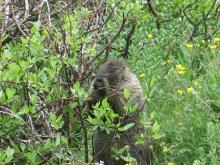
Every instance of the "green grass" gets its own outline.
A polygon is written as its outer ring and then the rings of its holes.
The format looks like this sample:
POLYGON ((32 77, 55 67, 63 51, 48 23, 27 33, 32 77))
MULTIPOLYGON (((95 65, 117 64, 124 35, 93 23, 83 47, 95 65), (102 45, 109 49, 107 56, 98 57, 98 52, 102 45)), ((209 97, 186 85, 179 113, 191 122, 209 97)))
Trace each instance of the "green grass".
POLYGON ((153 38, 150 39, 146 38, 148 44, 145 48, 144 53, 138 57, 133 55, 129 60, 131 66, 140 77, 142 83, 145 91, 148 102, 148 111, 149 117, 153 122, 157 122, 160 126, 158 131, 162 138, 157 139, 154 148, 155 164, 162 164, 170 162, 177 164, 220 164, 220 151, 218 148, 220 140, 218 139, 220 132, 219 117, 220 113, 219 103, 220 77, 219 68, 220 64, 219 47, 215 49, 211 49, 209 45, 219 45, 219 42, 209 41, 207 43, 195 42, 191 47, 185 44, 188 42, 182 37, 172 38, 170 31, 165 31, 165 34, 153 34, 153 38), (185 69, 182 75, 179 75, 177 65, 181 64, 185 69), (172 41, 174 45, 165 46, 172 41))

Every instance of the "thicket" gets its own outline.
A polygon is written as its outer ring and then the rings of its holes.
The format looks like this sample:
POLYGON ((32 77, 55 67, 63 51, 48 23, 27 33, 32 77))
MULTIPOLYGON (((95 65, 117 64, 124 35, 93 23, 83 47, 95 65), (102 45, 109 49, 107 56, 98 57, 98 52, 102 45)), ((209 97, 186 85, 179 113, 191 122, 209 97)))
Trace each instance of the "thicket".
POLYGON ((115 59, 122 57, 126 59, 129 66, 139 77, 144 89, 147 98, 148 120, 152 122, 150 137, 154 142, 151 147, 154 157, 152 164, 164 164, 215 165, 220 164, 220 125, 219 121, 220 113, 220 33, 219 29, 220 23, 220 2, 216 0, 183 1, 179 0, 166 1, 158 0, 137 1, 127 0, 85 1, 65 1, 53 0, 31 1, 23 0, 19 1, 1 0, 0 14, 1 22, 0 51, 0 164, 87 164, 92 162, 92 136, 94 127, 88 119, 88 113, 85 109, 85 100, 88 95, 87 90, 95 72, 100 64, 107 59, 115 59))

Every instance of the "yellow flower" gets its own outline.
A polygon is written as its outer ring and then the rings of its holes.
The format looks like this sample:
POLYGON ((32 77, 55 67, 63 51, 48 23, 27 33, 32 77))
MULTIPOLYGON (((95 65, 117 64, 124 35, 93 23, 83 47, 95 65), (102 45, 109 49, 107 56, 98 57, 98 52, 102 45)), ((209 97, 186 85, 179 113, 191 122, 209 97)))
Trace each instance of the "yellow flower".
POLYGON ((127 163, 124 165, 133 165, 131 163, 127 163))
POLYGON ((143 73, 138 76, 142 79, 144 79, 145 78, 145 74, 143 73))
POLYGON ((153 35, 152 34, 148 34, 147 37, 148 39, 152 39, 153 37, 153 35))
POLYGON ((193 88, 192 87, 188 87, 187 89, 187 93, 191 93, 190 94, 193 92, 193 88))
POLYGON ((179 89, 178 88, 177 92, 179 95, 183 95, 183 91, 179 89))
POLYGON ((188 48, 193 48, 193 44, 187 43, 184 45, 188 48))
POLYGON ((169 59, 167 61, 166 59, 166 64, 171 64, 173 61, 169 59))
POLYGON ((186 71, 184 70, 186 70, 184 66, 180 64, 177 64, 176 67, 178 74, 182 76, 184 75, 186 71))
POLYGON ((210 45, 209 48, 211 49, 215 49, 219 46, 215 45, 210 45))
POLYGON ((177 70, 180 71, 185 71, 185 67, 183 65, 179 64, 177 64, 176 67, 177 70))
POLYGON ((168 162, 167 165, 174 165, 174 163, 172 162, 168 162))
POLYGON ((203 43, 201 44, 205 44, 206 41, 204 40, 200 41, 203 43))
POLYGON ((178 70, 178 74, 181 76, 183 76, 185 74, 185 70, 178 70))
POLYGON ((216 37, 218 38, 214 38, 215 43, 216 42, 220 42, 220 37, 216 37))
POLYGON ((165 146, 163 149, 163 153, 166 153, 170 151, 168 147, 165 146))

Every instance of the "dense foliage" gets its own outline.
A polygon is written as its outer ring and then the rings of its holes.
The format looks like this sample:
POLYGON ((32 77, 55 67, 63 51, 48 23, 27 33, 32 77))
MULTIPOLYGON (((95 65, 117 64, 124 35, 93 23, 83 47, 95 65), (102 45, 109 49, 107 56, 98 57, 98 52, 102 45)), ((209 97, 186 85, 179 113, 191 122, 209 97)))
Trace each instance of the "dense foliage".
MULTIPOLYGON (((16 1, 12 3, 6 0, 1 6, 0 15, 1 19, 0 56, 0 164, 86 164, 92 161, 92 134, 95 127, 85 108, 85 101, 88 94, 87 90, 89 83, 98 66, 106 59, 116 59, 122 56, 126 59, 129 66, 138 76, 143 86, 147 100, 148 112, 147 119, 152 122, 150 137, 154 142, 151 147, 154 157, 152 164, 164 164, 171 165, 175 164, 212 165, 220 164, 220 65, 220 32, 219 28, 220 2, 216 0, 183 1, 179 0, 164 1, 160 0, 150 1, 115 0, 97 1, 66 1, 50 0, 37 3, 24 1, 16 1)), ((102 125, 102 120, 95 120, 96 125, 102 125)), ((104 108, 96 108, 97 113, 104 108)), ((105 127, 113 125, 109 123, 105 127)), ((132 126, 126 126, 125 130, 132 126)))

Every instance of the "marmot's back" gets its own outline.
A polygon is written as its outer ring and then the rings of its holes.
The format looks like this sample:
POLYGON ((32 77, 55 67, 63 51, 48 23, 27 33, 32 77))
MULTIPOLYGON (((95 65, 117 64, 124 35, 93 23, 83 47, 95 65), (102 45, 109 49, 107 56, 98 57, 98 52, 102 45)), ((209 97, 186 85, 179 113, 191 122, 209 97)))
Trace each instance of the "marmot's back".
POLYGON ((124 77, 121 81, 122 91, 124 88, 128 88, 131 93, 132 96, 131 97, 133 104, 133 105, 138 107, 138 110, 145 111, 146 111, 146 105, 142 105, 145 104, 145 98, 143 93, 143 89, 140 83, 140 82, 135 74, 131 72, 128 68, 125 68, 124 73, 124 77), (140 109, 141 108, 143 109, 140 109))

